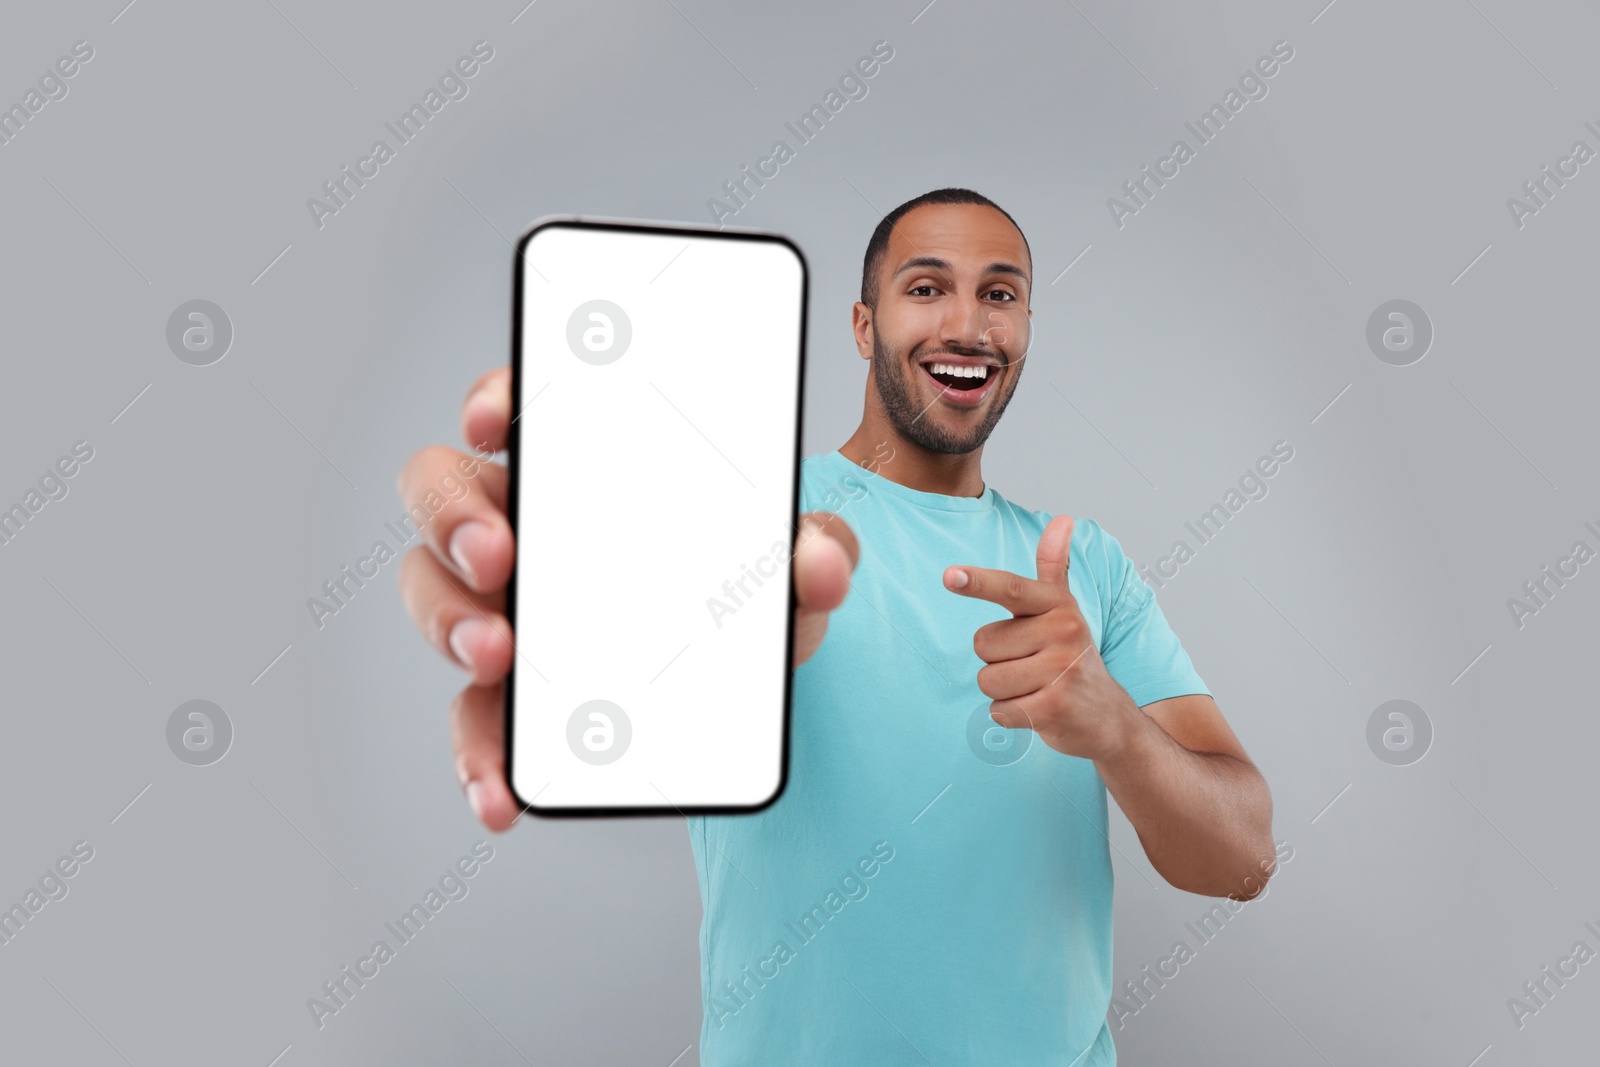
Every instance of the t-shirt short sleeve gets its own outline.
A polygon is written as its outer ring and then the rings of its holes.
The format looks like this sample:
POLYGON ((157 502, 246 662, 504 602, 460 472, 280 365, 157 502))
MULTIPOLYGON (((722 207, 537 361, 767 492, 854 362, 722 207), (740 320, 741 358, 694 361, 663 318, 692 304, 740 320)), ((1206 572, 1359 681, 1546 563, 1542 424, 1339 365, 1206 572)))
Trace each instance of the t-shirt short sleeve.
POLYGON ((1118 540, 1094 523, 1094 530, 1110 593, 1102 633, 1100 653, 1111 675, 1129 694, 1137 705, 1142 706, 1173 697, 1191 694, 1212 695, 1196 671, 1185 649, 1168 623, 1152 589, 1125 554, 1118 540))

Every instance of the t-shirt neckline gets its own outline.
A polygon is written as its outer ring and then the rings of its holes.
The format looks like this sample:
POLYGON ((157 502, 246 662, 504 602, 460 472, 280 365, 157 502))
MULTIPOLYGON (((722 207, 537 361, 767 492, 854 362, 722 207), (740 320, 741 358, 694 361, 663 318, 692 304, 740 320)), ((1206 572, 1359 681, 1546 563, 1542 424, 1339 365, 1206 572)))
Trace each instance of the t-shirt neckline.
POLYGON ((823 457, 839 474, 854 473, 867 485, 869 493, 882 493, 922 508, 953 512, 977 512, 996 509, 998 496, 995 489, 985 481, 984 493, 976 497, 957 496, 926 492, 908 487, 859 465, 835 449, 823 457))

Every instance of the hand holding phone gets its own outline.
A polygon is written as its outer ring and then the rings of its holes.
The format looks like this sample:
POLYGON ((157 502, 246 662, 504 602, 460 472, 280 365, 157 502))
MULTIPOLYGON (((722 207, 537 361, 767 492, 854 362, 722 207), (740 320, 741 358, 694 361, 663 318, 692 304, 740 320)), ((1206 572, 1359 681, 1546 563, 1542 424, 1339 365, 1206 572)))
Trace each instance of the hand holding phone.
MULTIPOLYGON (((450 717, 458 778, 480 820, 492 830, 506 830, 521 814, 506 781, 504 758, 504 682, 514 657, 512 631, 505 612, 506 586, 514 558, 514 541, 506 514, 508 481, 506 468, 486 462, 475 477, 466 479, 468 493, 447 502, 424 532, 425 546, 411 550, 401 566, 400 583, 409 614, 436 650, 472 674, 472 681, 451 704, 450 717)), ((848 525, 840 517, 820 512, 802 515, 792 561, 794 666, 806 661, 824 637, 828 612, 842 603, 860 550, 848 525)), ((472 387, 461 411, 464 440, 480 455, 505 450, 512 417, 510 367, 500 367, 485 374, 472 387)), ((400 481, 400 496, 408 506, 439 487, 442 478, 458 477, 461 463, 476 462, 477 456, 436 445, 420 450, 409 459, 400 481)), ((675 514, 644 516, 647 537, 650 525, 683 520, 681 508, 675 514)), ((670 566, 670 556, 653 565, 670 566)))

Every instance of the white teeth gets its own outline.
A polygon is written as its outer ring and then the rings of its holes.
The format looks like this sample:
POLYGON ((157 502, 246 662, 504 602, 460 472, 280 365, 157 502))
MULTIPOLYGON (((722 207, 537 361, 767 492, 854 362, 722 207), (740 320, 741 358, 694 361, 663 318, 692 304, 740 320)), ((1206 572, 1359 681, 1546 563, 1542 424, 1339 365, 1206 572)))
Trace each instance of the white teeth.
POLYGON ((979 365, 967 366, 935 363, 931 367, 932 373, 944 373, 959 377, 975 377, 981 379, 986 379, 988 369, 986 365, 979 365))

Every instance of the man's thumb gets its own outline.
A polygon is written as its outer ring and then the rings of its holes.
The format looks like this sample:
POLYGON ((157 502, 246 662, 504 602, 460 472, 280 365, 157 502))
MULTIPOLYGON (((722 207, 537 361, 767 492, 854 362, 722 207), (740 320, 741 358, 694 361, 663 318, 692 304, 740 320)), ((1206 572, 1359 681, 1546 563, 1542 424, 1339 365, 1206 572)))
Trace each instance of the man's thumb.
POLYGON ((1037 552, 1037 577, 1039 581, 1067 587, 1071 539, 1075 524, 1072 516, 1056 516, 1050 520, 1041 536, 1037 552))
POLYGON ((833 513, 813 512, 802 516, 794 557, 794 577, 796 602, 799 609, 830 611, 842 603, 849 588, 849 580, 859 558, 859 548, 855 536, 843 519, 833 513))

